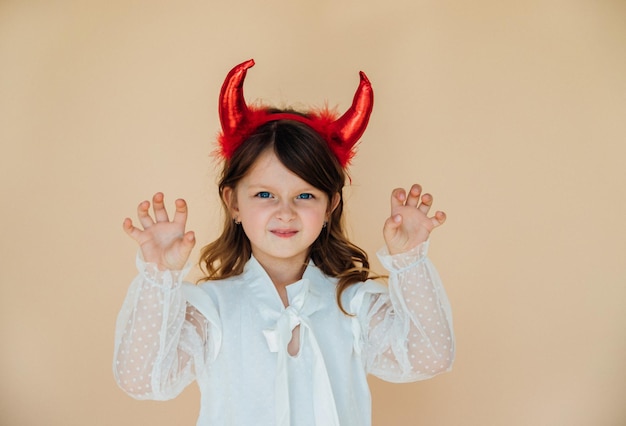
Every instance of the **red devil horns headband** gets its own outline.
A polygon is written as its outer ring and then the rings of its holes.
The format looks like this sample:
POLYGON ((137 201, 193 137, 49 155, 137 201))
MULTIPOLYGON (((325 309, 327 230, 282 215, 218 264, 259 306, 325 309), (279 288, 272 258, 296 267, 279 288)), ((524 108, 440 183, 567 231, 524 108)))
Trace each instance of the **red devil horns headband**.
POLYGON ((250 107, 246 104, 243 94, 243 84, 247 70, 254 65, 254 60, 251 59, 234 67, 227 76, 221 90, 219 102, 219 114, 223 132, 219 135, 220 153, 225 159, 230 159, 239 146, 261 125, 271 121, 282 120, 291 120, 303 123, 311 127, 324 138, 337 158, 342 167, 347 166, 354 155, 353 148, 366 129, 373 106, 373 93, 371 85, 365 74, 360 71, 360 83, 355 94, 351 107, 340 117, 327 109, 310 113, 305 116, 291 113, 272 113, 268 107, 250 107))

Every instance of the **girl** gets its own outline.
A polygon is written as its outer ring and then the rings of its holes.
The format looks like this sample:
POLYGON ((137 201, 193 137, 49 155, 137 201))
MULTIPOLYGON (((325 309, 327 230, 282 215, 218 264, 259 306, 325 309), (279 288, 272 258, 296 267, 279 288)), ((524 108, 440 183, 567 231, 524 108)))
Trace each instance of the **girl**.
POLYGON ((342 223, 343 204, 342 193, 348 164, 371 113, 373 97, 370 83, 363 73, 352 107, 338 120, 327 110, 305 114, 246 106, 242 90, 245 73, 255 63, 251 60, 235 67, 226 78, 220 97, 220 154, 225 162, 218 188, 226 215, 222 236, 202 250, 201 265, 206 273, 205 282, 197 287, 182 281, 188 271, 187 260, 196 240, 193 231, 184 232, 188 209, 184 200, 176 200, 174 217, 170 221, 161 192, 152 198, 153 216, 149 214, 150 202, 144 200, 137 209, 141 230, 127 218, 122 227, 141 246, 137 261, 139 274, 132 284, 117 321, 114 368, 117 383, 135 399, 172 399, 195 379, 201 389, 201 409, 197 425, 273 425, 362 426, 371 424, 371 402, 366 376, 368 372, 390 382, 405 382, 425 379, 450 369, 455 354, 450 307, 436 271, 426 256, 430 232, 446 220, 443 211, 428 216, 433 199, 414 184, 408 192, 396 188, 391 195, 391 214, 382 228, 386 247, 378 253, 382 264, 390 271, 388 288, 371 279, 367 254, 347 240, 342 223))

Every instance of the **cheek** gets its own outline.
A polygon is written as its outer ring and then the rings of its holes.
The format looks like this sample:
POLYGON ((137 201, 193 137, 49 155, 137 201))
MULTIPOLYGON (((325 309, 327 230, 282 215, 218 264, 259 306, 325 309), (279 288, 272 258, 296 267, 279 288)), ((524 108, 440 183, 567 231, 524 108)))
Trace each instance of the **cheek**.
POLYGON ((263 221, 266 216, 268 216, 267 209, 257 207, 255 208, 247 208, 241 211, 242 217, 246 219, 247 222, 252 223, 258 223, 263 221))
POLYGON ((321 225, 326 219, 326 209, 323 205, 322 207, 313 208, 306 211, 303 215, 309 223, 318 223, 321 225))
POLYGON ((275 215, 275 210, 270 207, 262 203, 258 203, 254 205, 246 205, 244 209, 240 210, 242 220, 247 224, 251 231, 253 230, 252 227, 256 228, 265 228, 268 222, 272 220, 275 215))

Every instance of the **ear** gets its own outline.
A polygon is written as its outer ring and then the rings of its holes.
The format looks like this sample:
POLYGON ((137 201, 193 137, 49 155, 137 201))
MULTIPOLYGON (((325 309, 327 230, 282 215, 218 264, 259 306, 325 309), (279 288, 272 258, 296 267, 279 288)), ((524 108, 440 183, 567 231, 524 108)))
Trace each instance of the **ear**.
POLYGON ((222 198, 225 204, 232 219, 236 219, 239 212, 236 194, 236 192, 233 188, 229 187, 224 187, 222 194, 222 198))
POLYGON ((330 215, 337 207, 338 206, 341 199, 341 196, 338 192, 334 194, 331 200, 329 200, 329 205, 328 214, 330 215))

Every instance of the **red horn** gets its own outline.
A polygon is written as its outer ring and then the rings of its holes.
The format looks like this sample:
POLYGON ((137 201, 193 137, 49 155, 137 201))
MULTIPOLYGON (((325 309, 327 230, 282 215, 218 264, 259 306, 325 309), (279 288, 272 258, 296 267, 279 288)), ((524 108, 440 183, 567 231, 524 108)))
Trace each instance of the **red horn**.
POLYGON ((347 164, 354 153, 351 151, 366 129, 373 107, 373 91, 370 82, 364 72, 360 72, 360 83, 355 94, 351 107, 338 119, 330 125, 330 132, 333 138, 333 142, 339 146, 332 147, 344 167, 347 164))
MULTIPOLYGON (((254 65, 254 60, 251 59, 236 66, 230 71, 225 80, 222 87, 219 100, 219 115, 225 140, 229 140, 248 120, 248 110, 243 93, 243 85, 247 70, 254 65)), ((228 150, 235 147, 222 147, 228 150)))
POLYGON ((248 69, 254 66, 254 60, 251 59, 234 67, 227 76, 222 87, 219 100, 219 113, 222 129, 219 139, 220 148, 218 152, 224 159, 230 159, 244 139, 257 127, 271 120, 291 120, 304 123, 315 129, 326 141, 343 168, 348 164, 355 153, 353 148, 364 132, 373 108, 373 92, 370 82, 364 73, 360 71, 360 83, 355 94, 351 107, 339 118, 333 121, 332 114, 324 113, 320 115, 314 113, 307 117, 298 114, 286 113, 271 114, 267 107, 249 109, 243 95, 243 83, 248 69))

